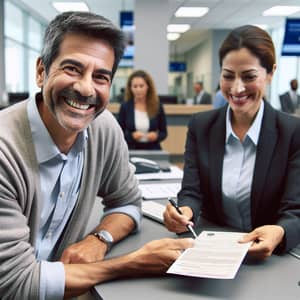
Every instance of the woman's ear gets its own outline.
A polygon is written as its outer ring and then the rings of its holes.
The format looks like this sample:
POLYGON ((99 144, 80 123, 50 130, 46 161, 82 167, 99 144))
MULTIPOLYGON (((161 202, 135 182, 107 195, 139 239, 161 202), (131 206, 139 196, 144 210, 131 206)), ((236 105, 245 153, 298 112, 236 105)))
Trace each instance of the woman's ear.
POLYGON ((37 60, 36 65, 36 83, 39 88, 42 88, 44 82, 45 76, 45 68, 41 58, 40 56, 37 60))
POLYGON ((268 75, 269 83, 270 83, 274 74, 277 67, 277 66, 278 65, 274 64, 271 72, 268 73, 268 75))
POLYGON ((275 65, 274 63, 272 71, 272 77, 277 67, 276 63, 275 65))

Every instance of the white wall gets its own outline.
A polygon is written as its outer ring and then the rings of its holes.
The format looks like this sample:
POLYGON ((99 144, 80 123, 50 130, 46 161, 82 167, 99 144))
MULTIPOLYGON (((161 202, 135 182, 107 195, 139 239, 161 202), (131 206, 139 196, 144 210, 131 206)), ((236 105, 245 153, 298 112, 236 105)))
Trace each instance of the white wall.
POLYGON ((0 70, 1 74, 0 79, 0 107, 1 105, 5 106, 7 101, 7 99, 3 99, 3 98, 5 91, 5 74, 4 69, 5 71, 4 51, 4 6, 4 1, 0 1, 0 46, 1 44, 0 51, 0 70))
POLYGON ((135 69, 143 69, 151 74, 154 80, 159 94, 168 94, 168 76, 169 48, 167 37, 167 25, 169 21, 168 12, 169 7, 168 5, 168 1, 154 0, 138 0, 135 4, 135 54, 134 63, 135 69))
MULTIPOLYGON (((210 93, 213 91, 212 84, 212 47, 211 32, 207 32, 207 38, 202 41, 199 45, 195 47, 186 54, 187 69, 187 73, 192 74, 192 78, 193 82, 198 81, 202 81, 204 85, 205 90, 210 93)), ((193 96, 193 91, 191 90, 191 86, 188 82, 188 89, 187 93, 189 97, 193 96)))

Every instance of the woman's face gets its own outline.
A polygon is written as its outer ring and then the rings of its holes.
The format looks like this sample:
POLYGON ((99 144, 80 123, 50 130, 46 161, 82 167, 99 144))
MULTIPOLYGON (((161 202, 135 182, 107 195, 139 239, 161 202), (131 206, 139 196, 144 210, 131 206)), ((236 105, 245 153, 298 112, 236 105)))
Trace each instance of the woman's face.
POLYGON ((243 115, 253 119, 260 106, 261 101, 265 93, 266 86, 271 80, 274 71, 268 74, 265 68, 261 66, 259 59, 246 48, 231 51, 223 58, 220 82, 220 86, 223 94, 228 101, 231 108, 235 116, 243 115))
POLYGON ((132 92, 135 99, 145 99, 147 95, 148 89, 148 85, 145 80, 141 77, 134 77, 131 82, 131 92, 132 92))

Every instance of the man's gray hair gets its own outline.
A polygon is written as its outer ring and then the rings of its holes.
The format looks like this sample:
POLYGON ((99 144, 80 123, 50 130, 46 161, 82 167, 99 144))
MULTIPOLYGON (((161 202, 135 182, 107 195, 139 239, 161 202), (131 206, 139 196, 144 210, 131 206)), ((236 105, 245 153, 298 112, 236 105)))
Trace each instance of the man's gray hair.
POLYGON ((49 24, 45 32, 43 46, 41 53, 41 58, 47 74, 52 63, 59 54, 60 46, 66 34, 82 34, 89 37, 98 38, 105 41, 113 48, 115 57, 112 72, 112 76, 116 72, 120 59, 122 58, 126 42, 125 41, 125 37, 122 31, 109 20, 99 15, 88 12, 65 12, 55 17, 49 24))

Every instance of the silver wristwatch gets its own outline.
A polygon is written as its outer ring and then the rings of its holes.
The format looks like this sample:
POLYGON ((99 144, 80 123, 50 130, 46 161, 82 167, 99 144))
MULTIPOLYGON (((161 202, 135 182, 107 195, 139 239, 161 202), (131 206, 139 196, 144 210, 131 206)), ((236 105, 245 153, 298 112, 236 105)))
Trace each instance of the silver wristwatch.
POLYGON ((108 231, 104 230, 101 230, 97 232, 92 233, 101 241, 104 242, 107 246, 107 253, 111 248, 112 246, 114 241, 112 236, 108 231))

